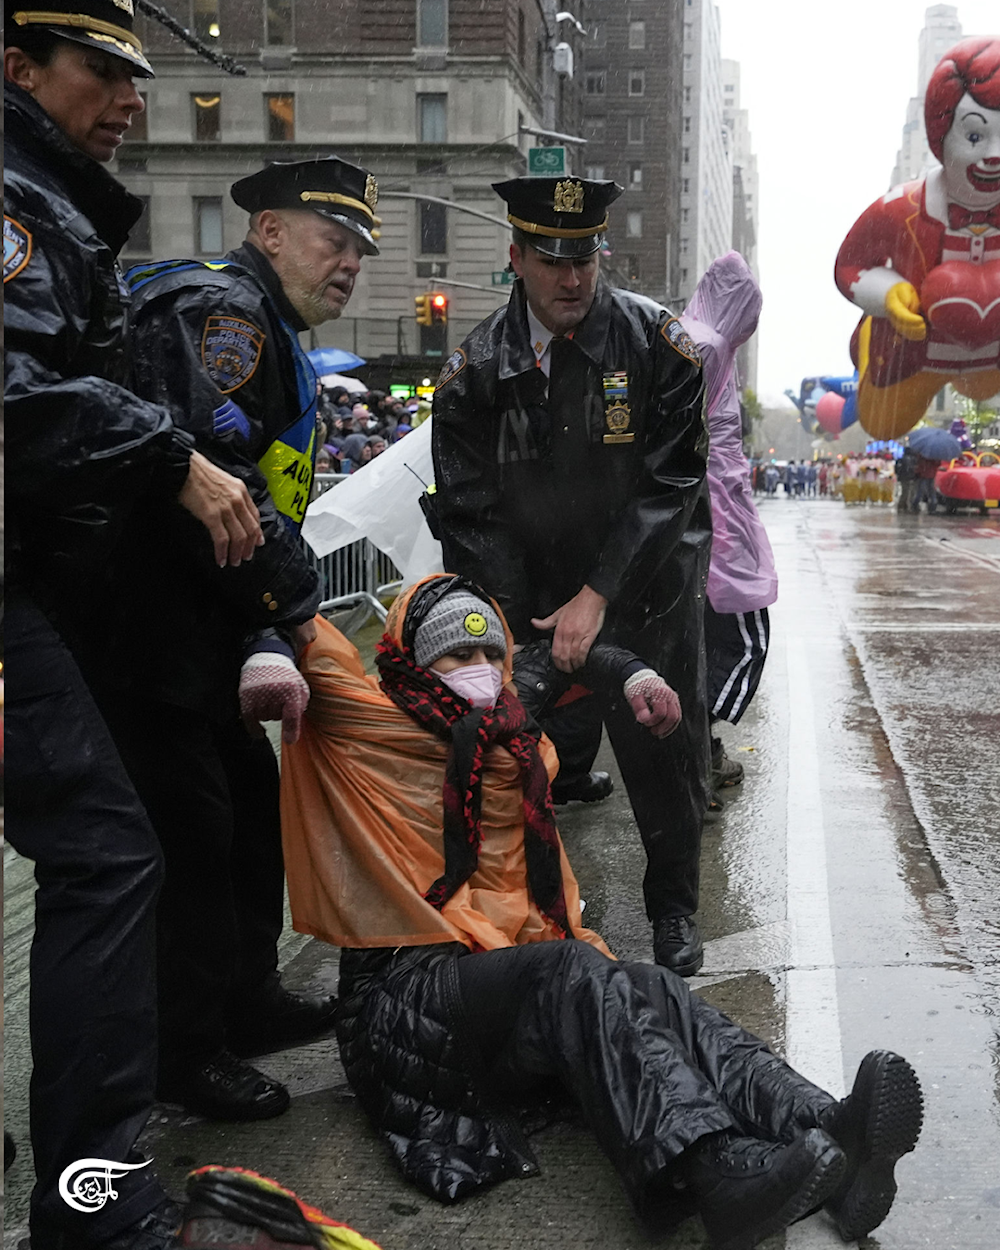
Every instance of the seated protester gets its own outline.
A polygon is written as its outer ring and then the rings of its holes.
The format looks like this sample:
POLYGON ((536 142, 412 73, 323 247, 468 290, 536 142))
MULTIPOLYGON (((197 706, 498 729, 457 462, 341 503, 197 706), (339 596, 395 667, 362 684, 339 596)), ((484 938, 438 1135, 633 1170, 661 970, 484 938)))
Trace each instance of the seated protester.
MULTIPOLYGON (((536 1175, 539 1168, 511 1110, 558 1083, 575 1102, 615 1167, 639 1217, 661 1232, 698 1209, 717 1250, 745 1250, 826 1203, 846 1239, 860 1238, 883 1220, 894 1198, 894 1162, 916 1144, 923 1110, 919 1083, 906 1060, 882 1050, 865 1057, 851 1096, 839 1102, 792 1070, 759 1041, 688 990, 685 981, 660 965, 616 962, 599 936, 581 926, 579 891, 555 827, 548 788, 558 766, 551 745, 534 727, 512 684, 511 637, 492 601, 461 578, 437 574, 397 598, 377 653, 378 676, 367 677, 355 647, 323 619, 300 664, 312 691, 301 739, 284 747, 282 809, 289 892, 295 929, 342 947, 338 1037, 349 1082, 407 1178, 438 1201, 453 1202, 507 1178, 536 1175)), ((522 681, 536 711, 576 678, 621 693, 652 732, 666 735, 680 720, 677 696, 636 657, 617 648, 594 646, 587 667, 569 678, 556 670, 543 645, 524 655, 522 681)))

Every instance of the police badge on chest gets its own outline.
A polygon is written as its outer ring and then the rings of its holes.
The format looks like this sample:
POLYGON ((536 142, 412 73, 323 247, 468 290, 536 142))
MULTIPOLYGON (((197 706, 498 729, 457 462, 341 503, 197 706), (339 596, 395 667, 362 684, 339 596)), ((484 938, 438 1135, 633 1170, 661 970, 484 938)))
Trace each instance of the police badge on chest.
POLYGON ((606 432, 603 436, 603 443, 608 444, 632 443, 635 437, 634 431, 630 429, 631 421, 631 409, 628 403, 628 377, 626 372, 603 373, 603 384, 606 432))

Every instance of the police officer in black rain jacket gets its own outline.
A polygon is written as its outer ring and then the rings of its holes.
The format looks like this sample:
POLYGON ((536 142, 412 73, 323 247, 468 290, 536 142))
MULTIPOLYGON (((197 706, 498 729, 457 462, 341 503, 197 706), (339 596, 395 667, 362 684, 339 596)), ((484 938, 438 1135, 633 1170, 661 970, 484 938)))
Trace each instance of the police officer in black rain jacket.
MULTIPOLYGON (((4 61, 5 164, 4 181, 5 406, 7 555, 5 612, 6 756, 6 833, 15 850, 33 862, 37 887, 30 971, 31 1139, 36 1181, 31 1200, 30 1233, 33 1250, 167 1250, 179 1214, 134 1146, 152 1105, 155 1073, 154 907, 163 869, 160 849, 85 679, 115 624, 106 575, 109 561, 144 496, 190 520, 194 542, 207 565, 238 563, 252 555, 261 532, 246 487, 204 459, 164 408, 140 398, 128 387, 125 289, 115 260, 142 208, 104 169, 142 103, 131 79, 153 74, 132 31, 132 6, 105 0, 51 0, 40 12, 6 6, 4 61), (100 1199, 100 1178, 87 1161, 107 1159, 116 1200, 100 1199)), ((124 679, 139 683, 143 671, 130 669, 124 679)))
POLYGON ((496 184, 514 229, 511 257, 517 278, 508 304, 475 329, 442 370, 434 398, 435 497, 447 568, 478 582, 500 602, 519 644, 552 631, 554 660, 565 671, 580 667, 596 637, 642 654, 679 694, 684 718, 675 734, 660 741, 643 732, 626 704, 597 696, 647 853, 644 891, 657 961, 686 976, 702 966, 702 945, 696 923, 701 825, 707 804, 708 724, 703 689, 703 604, 711 537, 710 514, 704 484, 707 448, 700 361, 694 345, 676 318, 652 300, 613 288, 600 276, 598 254, 610 204, 622 191, 615 183, 571 178, 524 178, 496 184))
POLYGON ((277 762, 258 722, 282 719, 286 738, 294 740, 308 693, 293 656, 312 636, 320 594, 317 575, 298 537, 311 489, 316 437, 317 380, 297 334, 341 314, 365 254, 377 254, 376 182, 365 170, 335 158, 272 165, 235 183, 232 198, 251 215, 245 244, 216 261, 167 261, 133 269, 127 274, 134 305, 137 389, 166 408, 218 462, 243 479, 259 508, 266 541, 252 562, 221 577, 192 563, 182 522, 153 501, 116 569, 118 590, 134 604, 138 617, 117 641, 145 669, 142 686, 110 690, 109 715, 128 744, 126 762, 165 851, 166 877, 158 912, 160 1011, 160 1097, 217 1119, 261 1119, 281 1114, 289 1105, 288 1091, 245 1059, 316 1035, 332 1027, 333 996, 290 993, 277 978, 277 942, 284 919, 277 762))

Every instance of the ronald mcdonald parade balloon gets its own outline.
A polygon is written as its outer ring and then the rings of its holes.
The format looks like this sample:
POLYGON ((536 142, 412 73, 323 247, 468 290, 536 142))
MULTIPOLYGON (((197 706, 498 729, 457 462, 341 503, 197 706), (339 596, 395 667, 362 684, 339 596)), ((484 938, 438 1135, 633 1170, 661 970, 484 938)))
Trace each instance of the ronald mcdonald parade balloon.
POLYGON ((851 340, 851 353, 860 375, 856 404, 861 425, 876 439, 898 438, 920 420, 934 395, 946 382, 971 399, 984 400, 1000 391, 1000 37, 965 39, 949 51, 936 66, 925 93, 925 121, 929 147, 941 164, 922 179, 893 188, 860 216, 841 245, 834 274, 840 291, 865 313, 851 340))

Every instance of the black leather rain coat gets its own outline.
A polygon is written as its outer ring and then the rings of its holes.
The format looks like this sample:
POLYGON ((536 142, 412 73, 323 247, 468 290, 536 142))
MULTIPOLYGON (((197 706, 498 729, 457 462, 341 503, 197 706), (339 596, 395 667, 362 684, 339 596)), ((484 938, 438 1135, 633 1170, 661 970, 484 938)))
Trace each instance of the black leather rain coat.
POLYGON ((95 161, 74 147, 33 98, 9 82, 5 84, 4 254, 5 340, 4 360, 8 576, 29 592, 69 636, 80 628, 102 632, 108 623, 107 560, 141 497, 174 500, 186 479, 193 439, 175 427, 165 407, 140 398, 130 389, 126 344, 128 296, 115 260, 143 206, 95 161))
POLYGON ((317 573, 303 549, 297 533, 310 491, 314 451, 315 376, 299 380, 291 336, 303 328, 267 259, 248 244, 210 265, 181 261, 128 272, 133 301, 133 339, 136 390, 168 408, 176 424, 191 434, 198 450, 245 483, 259 511, 265 543, 246 564, 222 570, 197 557, 200 539, 183 513, 151 499, 123 549, 116 573, 119 592, 144 619, 141 633, 121 638, 120 647, 138 662, 152 650, 159 662, 148 674, 147 692, 156 699, 222 720, 235 714, 239 672, 248 642, 266 630, 282 636, 289 627, 313 618, 321 598, 317 573), (312 410, 299 391, 312 387, 312 410))

